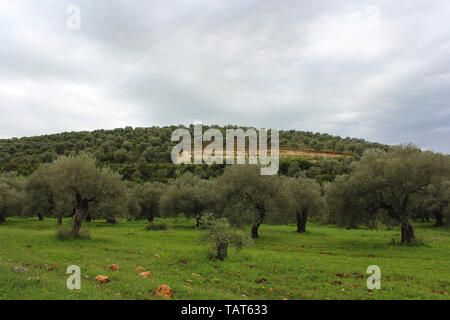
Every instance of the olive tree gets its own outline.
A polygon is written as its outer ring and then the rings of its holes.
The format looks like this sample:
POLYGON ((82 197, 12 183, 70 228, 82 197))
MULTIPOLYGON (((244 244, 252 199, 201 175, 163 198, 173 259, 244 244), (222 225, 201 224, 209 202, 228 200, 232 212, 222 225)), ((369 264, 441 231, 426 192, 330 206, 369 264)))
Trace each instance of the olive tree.
POLYGON ((378 211, 371 212, 366 200, 359 197, 357 184, 353 183, 352 182, 349 175, 342 175, 336 177, 335 181, 325 183, 324 187, 326 211, 326 215, 321 217, 324 223, 334 223, 341 227, 345 227, 348 229, 352 229, 357 228, 361 223, 372 229, 376 227, 376 222, 378 211))
POLYGON ((268 216, 275 214, 280 206, 279 187, 279 183, 278 176, 261 175, 259 166, 252 165, 234 165, 226 168, 225 173, 216 179, 214 191, 216 197, 217 205, 215 209, 218 215, 227 218, 232 225, 239 225, 252 224, 251 236, 258 239, 258 229, 268 216))
POLYGON ((97 166, 94 158, 87 154, 83 154, 76 156, 73 155, 60 157, 47 166, 42 166, 36 170, 36 176, 45 177, 48 173, 51 177, 50 181, 45 183, 49 183, 50 192, 54 198, 59 198, 69 199, 73 206, 73 218, 74 222, 72 232, 73 236, 79 236, 83 219, 87 214, 90 207, 105 208, 109 209, 116 208, 120 208, 126 203, 127 193, 127 189, 119 174, 115 173, 110 169, 97 166))
POLYGON ((141 185, 135 185, 132 189, 132 196, 139 208, 138 210, 134 210, 134 217, 138 219, 141 218, 146 218, 149 222, 153 222, 154 218, 160 216, 160 199, 163 194, 164 186, 162 183, 154 182, 147 182, 141 185))
POLYGON ((25 194, 24 189, 26 182, 24 178, 18 177, 13 173, 6 174, 0 174, 0 223, 5 222, 7 217, 12 216, 20 216, 23 209, 23 205, 25 194))
POLYGON ((161 214, 165 217, 177 217, 181 212, 188 218, 196 218, 196 226, 199 227, 201 215, 209 208, 211 199, 209 191, 210 182, 202 179, 190 173, 186 173, 170 182, 160 200, 160 206, 161 214))
POLYGON ((252 239, 248 235, 241 231, 233 229, 229 222, 224 218, 212 220, 208 227, 208 233, 202 239, 211 243, 213 253, 211 254, 211 258, 223 260, 227 257, 229 246, 235 246, 239 250, 245 247, 249 247, 252 243, 252 239))
POLYGON ((321 186, 316 180, 304 178, 283 178, 281 184, 281 192, 280 197, 284 197, 281 209, 277 218, 278 222, 284 221, 289 223, 295 221, 297 225, 297 232, 301 233, 306 232, 306 225, 308 217, 314 215, 318 216, 322 211, 324 207, 321 195, 321 186))
POLYGON ((56 187, 55 183, 56 173, 55 167, 50 164, 43 164, 40 169, 35 171, 28 179, 28 183, 26 189, 26 206, 24 212, 25 216, 32 216, 37 215, 41 220, 44 216, 57 218, 57 224, 61 226, 63 217, 73 215, 73 210, 74 206, 73 199, 65 193, 61 192, 55 192, 56 187))
POLYGON ((411 208, 411 201, 415 195, 425 191, 430 185, 438 184, 442 177, 449 177, 448 157, 430 152, 423 152, 419 149, 410 145, 392 147, 388 152, 377 150, 366 151, 360 161, 354 163, 352 172, 349 181, 351 193, 351 197, 357 205, 352 210, 359 209, 362 215, 375 215, 382 209, 390 218, 401 225, 401 242, 406 243, 411 243, 415 241, 414 229, 411 223, 414 212, 411 208))
POLYGON ((440 227, 445 225, 444 214, 445 209, 448 207, 450 198, 450 179, 442 176, 442 179, 438 179, 435 183, 428 186, 424 193, 426 198, 426 204, 430 213, 434 216, 435 220, 434 227, 440 227))

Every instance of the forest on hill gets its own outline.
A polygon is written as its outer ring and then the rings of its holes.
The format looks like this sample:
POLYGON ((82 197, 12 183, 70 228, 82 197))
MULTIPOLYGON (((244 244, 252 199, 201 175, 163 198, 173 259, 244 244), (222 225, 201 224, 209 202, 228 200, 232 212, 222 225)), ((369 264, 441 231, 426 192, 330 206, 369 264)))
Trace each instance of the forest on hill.
MULTIPOLYGON (((56 134, 0 140, 0 172, 15 172, 20 175, 28 176, 32 173, 43 163, 50 163, 59 156, 82 152, 92 154, 101 165, 108 166, 122 175, 124 179, 141 183, 151 181, 167 182, 169 178, 174 178, 179 174, 190 172, 202 178, 215 177, 223 173, 224 165, 183 165, 179 166, 172 163, 170 157, 172 148, 176 143, 171 141, 171 133, 178 128, 187 128, 193 133, 193 126, 187 127, 180 125, 174 126, 139 128, 126 127, 112 130, 102 130, 75 132, 65 132, 56 134)), ((374 148, 388 150, 389 146, 377 143, 368 142, 362 139, 334 136, 327 134, 316 133, 293 130, 281 130, 279 135, 281 152, 280 157, 280 173, 285 175, 294 176, 303 171, 309 178, 315 178, 320 181, 332 181, 337 174, 345 173, 349 164, 354 160, 359 158, 365 150, 374 148), (327 157, 327 153, 335 155, 342 155, 342 157, 327 157)), ((226 129, 237 129, 237 126, 230 125, 222 127, 214 126, 203 126, 204 130, 215 128, 224 133, 226 129)), ((249 127, 239 127, 245 130, 249 127)))

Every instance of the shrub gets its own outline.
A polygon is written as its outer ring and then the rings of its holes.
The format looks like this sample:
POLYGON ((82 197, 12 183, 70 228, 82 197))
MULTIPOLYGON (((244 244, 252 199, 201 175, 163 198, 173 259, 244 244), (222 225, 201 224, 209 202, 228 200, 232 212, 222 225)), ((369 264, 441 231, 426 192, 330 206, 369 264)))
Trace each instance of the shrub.
POLYGON ((209 212, 206 212, 200 217, 199 222, 199 228, 202 229, 207 229, 214 223, 215 219, 215 218, 213 214, 209 212))
POLYGON ((167 230, 168 228, 166 223, 164 222, 155 222, 155 221, 147 224, 145 228, 147 230, 167 230))
POLYGON ((249 247, 252 243, 252 240, 250 236, 243 232, 232 228, 227 219, 221 218, 212 221, 209 227, 209 232, 205 235, 203 239, 211 243, 211 245, 208 251, 208 259, 212 260, 215 259, 224 260, 228 253, 228 249, 230 245, 235 246, 239 250, 245 247, 249 247))

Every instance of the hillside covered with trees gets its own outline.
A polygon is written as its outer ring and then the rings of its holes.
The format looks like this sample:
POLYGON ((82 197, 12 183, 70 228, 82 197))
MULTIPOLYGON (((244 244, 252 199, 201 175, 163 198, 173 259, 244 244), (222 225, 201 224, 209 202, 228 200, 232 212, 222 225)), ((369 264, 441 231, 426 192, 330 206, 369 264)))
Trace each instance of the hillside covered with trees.
MULTIPOLYGON (((15 172, 26 177, 33 172, 42 164, 51 162, 59 156, 82 152, 88 153, 94 156, 100 164, 111 167, 115 171, 121 174, 124 179, 138 182, 155 181, 166 182, 170 178, 174 178, 178 173, 191 172, 203 178, 215 177, 223 173, 224 165, 202 166, 195 166, 185 165, 181 167, 173 164, 170 157, 171 151, 175 143, 170 140, 173 131, 184 126, 170 126, 166 127, 133 128, 129 127, 110 130, 98 130, 90 132, 70 132, 32 137, 5 139, 0 140, 0 172, 15 172)), ((387 150, 388 146, 376 143, 371 143, 362 139, 348 138, 343 138, 326 134, 290 130, 280 132, 280 149, 289 152, 280 154, 280 173, 293 176, 300 171, 308 170, 308 176, 328 181, 334 179, 335 174, 344 173, 346 165, 355 159, 359 158, 366 149, 375 148, 387 150), (334 157, 327 157, 328 153, 334 157)), ((226 129, 239 127, 230 125, 225 127, 213 126, 204 126, 204 131, 212 127, 221 130, 224 134, 226 129)), ((193 135, 193 125, 189 129, 193 135)))

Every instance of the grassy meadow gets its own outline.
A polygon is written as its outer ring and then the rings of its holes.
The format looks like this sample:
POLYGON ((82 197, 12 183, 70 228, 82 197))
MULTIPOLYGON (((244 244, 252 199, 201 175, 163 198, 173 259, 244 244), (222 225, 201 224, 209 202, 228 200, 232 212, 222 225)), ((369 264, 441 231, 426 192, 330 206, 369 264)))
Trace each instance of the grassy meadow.
MULTIPOLYGON (((261 226, 259 239, 255 240, 253 246, 238 252, 231 250, 226 261, 211 261, 207 259, 208 244, 204 243, 201 238, 206 231, 195 229, 195 222, 184 219, 165 219, 170 229, 158 231, 145 231, 146 221, 121 221, 116 225, 109 225, 101 221, 84 222, 82 229, 89 231, 90 239, 60 240, 56 238, 56 219, 46 220, 10 218, 0 226, 0 299, 155 299, 153 291, 158 285, 165 284, 170 286, 174 292, 174 299, 425 299, 450 299, 450 233, 448 229, 433 228, 430 223, 415 224, 417 237, 423 241, 423 245, 407 246, 399 244, 399 230, 349 230, 309 223, 305 234, 296 234, 294 226, 261 226), (70 265, 78 265, 81 269, 81 290, 69 290, 66 286, 67 275, 66 268, 70 265), (381 269, 381 290, 368 290, 366 284, 368 276, 365 271, 369 265, 378 265, 381 269), (150 278, 139 278, 136 269, 139 265, 153 274, 150 278), (107 275, 112 281, 107 284, 95 284, 95 275, 107 275), (112 264, 118 264, 120 271, 112 271, 108 268, 112 264)), ((69 228, 73 220, 65 219, 62 227, 69 228)))

